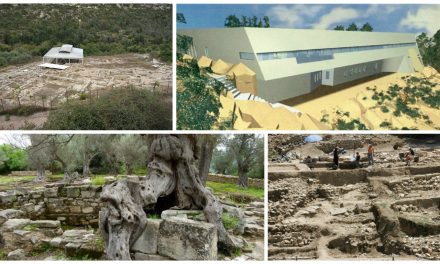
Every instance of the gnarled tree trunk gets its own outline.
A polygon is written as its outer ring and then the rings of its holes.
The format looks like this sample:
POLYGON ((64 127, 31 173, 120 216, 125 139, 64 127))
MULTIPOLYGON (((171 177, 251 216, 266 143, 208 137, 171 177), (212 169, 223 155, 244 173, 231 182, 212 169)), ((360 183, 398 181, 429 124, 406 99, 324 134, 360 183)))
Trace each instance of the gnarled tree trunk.
MULTIPOLYGON (((199 177, 204 187, 206 183, 208 176, 210 166, 214 149, 217 143, 217 135, 203 135, 203 137, 200 143, 200 156, 198 161, 199 165, 198 167, 199 173, 199 177)), ((202 135, 198 136, 201 137, 202 135)))
POLYGON ((149 149, 149 174, 145 179, 139 180, 125 179, 104 187, 101 198, 107 205, 100 214, 100 228, 106 242, 107 259, 130 260, 129 250, 131 246, 141 234, 145 226, 146 220, 146 215, 143 209, 156 204, 159 197, 166 196, 176 192, 175 209, 203 209, 207 221, 217 226, 218 232, 218 247, 226 253, 230 253, 238 247, 229 236, 222 223, 222 206, 215 196, 204 187, 199 177, 198 167, 195 165, 200 153, 197 143, 197 135, 155 135, 149 149))
POLYGON ((34 181, 37 182, 41 182, 45 181, 45 168, 41 166, 38 166, 37 169, 37 175, 34 181))

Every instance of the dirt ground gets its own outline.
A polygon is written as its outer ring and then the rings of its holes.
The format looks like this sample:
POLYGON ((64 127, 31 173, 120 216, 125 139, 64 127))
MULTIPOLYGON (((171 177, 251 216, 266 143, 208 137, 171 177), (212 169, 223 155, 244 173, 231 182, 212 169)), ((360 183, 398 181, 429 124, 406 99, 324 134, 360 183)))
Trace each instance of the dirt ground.
POLYGON ((167 94, 171 97, 172 91, 172 65, 163 63, 146 55, 138 54, 125 54, 112 56, 97 56, 85 57, 83 65, 79 63, 65 64, 70 67, 65 70, 46 69, 38 67, 40 61, 18 66, 10 66, 0 70, 0 111, 16 108, 20 105, 36 106, 41 108, 41 112, 28 116, 0 115, 0 129, 19 129, 32 124, 38 128, 44 124, 48 114, 47 110, 71 99, 86 98, 96 98, 112 88, 125 87, 130 85, 167 94))
POLYGON ((440 260, 440 137, 431 135, 414 137, 390 135, 373 136, 369 135, 335 135, 328 137, 321 143, 300 143, 298 135, 270 135, 269 150, 274 161, 269 164, 269 259, 275 260, 294 259, 345 259, 406 260, 417 259, 440 260), (340 170, 331 170, 332 156, 325 151, 335 145, 345 146, 347 153, 340 156, 340 170), (409 167, 398 157, 410 147, 414 149, 419 162, 412 161, 409 167), (349 145, 355 145, 360 153, 362 168, 350 168, 352 151, 349 145), (369 143, 373 144, 376 152, 374 165, 368 166, 366 158, 366 148, 369 143), (315 155, 316 161, 312 168, 311 164, 305 163, 302 157, 310 148, 315 155), (292 153, 287 161, 281 164, 274 154, 292 153), (396 149, 392 148, 395 144, 400 146, 396 149))

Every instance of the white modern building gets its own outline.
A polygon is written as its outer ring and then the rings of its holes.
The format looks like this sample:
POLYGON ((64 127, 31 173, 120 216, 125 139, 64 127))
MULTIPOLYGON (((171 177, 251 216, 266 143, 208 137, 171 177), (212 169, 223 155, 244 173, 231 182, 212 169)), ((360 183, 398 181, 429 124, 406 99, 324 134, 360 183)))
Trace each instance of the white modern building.
POLYGON ((47 52, 43 57, 43 64, 53 64, 74 63, 83 63, 84 57, 83 53, 83 49, 72 47, 74 46, 69 44, 65 44, 60 47, 54 47, 47 52))
POLYGON ((256 73, 258 82, 257 95, 271 102, 277 102, 309 93, 321 85, 330 89, 334 86, 381 73, 404 72, 409 73, 423 69, 423 65, 414 34, 374 32, 269 28, 268 28, 221 28, 217 29, 178 30, 177 34, 189 36, 193 38, 193 45, 189 53, 197 59, 204 55, 215 60, 220 59, 234 64, 243 63, 256 73))

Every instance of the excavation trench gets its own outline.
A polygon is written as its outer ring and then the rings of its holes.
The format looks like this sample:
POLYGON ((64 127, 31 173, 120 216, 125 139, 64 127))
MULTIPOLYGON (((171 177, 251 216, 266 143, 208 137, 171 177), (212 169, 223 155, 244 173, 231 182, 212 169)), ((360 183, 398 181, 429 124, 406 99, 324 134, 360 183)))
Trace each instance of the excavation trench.
POLYGON ((269 173, 269 259, 297 259, 312 258, 327 259, 344 257, 363 258, 380 258, 389 259, 392 252, 403 258, 417 257, 427 259, 435 259, 440 257, 440 223, 440 198, 438 194, 440 187, 440 166, 418 166, 414 167, 370 168, 355 169, 278 172, 269 173))

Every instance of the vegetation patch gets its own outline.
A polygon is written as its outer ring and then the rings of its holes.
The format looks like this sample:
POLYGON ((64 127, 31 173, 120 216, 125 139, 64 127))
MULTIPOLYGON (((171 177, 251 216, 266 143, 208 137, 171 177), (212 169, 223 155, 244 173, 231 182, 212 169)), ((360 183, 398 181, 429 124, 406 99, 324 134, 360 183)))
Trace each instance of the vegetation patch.
POLYGON ((165 101, 166 99, 160 94, 129 86, 130 87, 113 89, 106 94, 91 102, 79 101, 74 101, 68 102, 59 108, 50 112, 45 128, 51 130, 69 130, 67 129, 79 130, 171 130, 172 126, 172 108, 171 103, 165 101))
POLYGON ((236 194, 243 194, 248 195, 254 198, 260 199, 264 199, 264 188, 254 188, 256 187, 240 188, 237 184, 227 183, 223 183, 207 181, 206 186, 212 188, 213 190, 216 195, 224 194, 226 195, 231 193, 236 194))
POLYGON ((228 230, 232 230, 237 227, 239 222, 239 218, 236 217, 231 215, 228 213, 222 213, 222 220, 224 227, 228 230))
POLYGON ((98 186, 102 186, 105 185, 105 180, 104 176, 94 176, 91 180, 92 185, 98 186))

